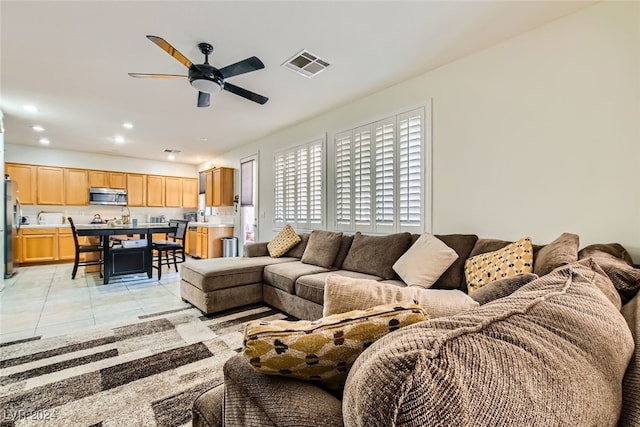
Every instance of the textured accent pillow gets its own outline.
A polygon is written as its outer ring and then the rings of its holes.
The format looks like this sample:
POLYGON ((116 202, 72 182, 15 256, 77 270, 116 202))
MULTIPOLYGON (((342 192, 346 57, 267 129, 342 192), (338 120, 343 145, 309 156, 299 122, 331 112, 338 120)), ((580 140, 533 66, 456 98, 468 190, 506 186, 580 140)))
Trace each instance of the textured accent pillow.
POLYGON ((430 318, 451 316, 467 309, 478 307, 478 303, 462 291, 458 290, 428 289, 417 287, 400 287, 395 285, 367 279, 360 279, 347 277, 336 274, 330 274, 327 278, 324 289, 323 312, 324 316, 356 310, 364 309, 382 304, 397 303, 402 301, 413 300, 428 313, 430 318))
POLYGON ((497 280, 470 293, 470 297, 481 305, 511 295, 512 293, 528 283, 538 278, 537 274, 529 273, 513 276, 497 280))
POLYGON ((342 268, 348 270, 374 275, 386 279, 394 279, 395 273, 392 266, 409 247, 412 239, 410 233, 402 233, 380 236, 363 235, 359 232, 355 233, 353 242, 345 259, 342 268))
POLYGON ((267 374, 279 375, 318 382, 328 388, 337 390, 343 387, 350 368, 358 356, 375 341, 388 333, 405 326, 428 319, 424 311, 415 303, 401 303, 382 305, 363 310, 358 310, 322 318, 315 321, 292 321, 280 320, 251 322, 245 327, 243 356, 256 371, 267 374))
POLYGON ((284 228, 279 232, 277 236, 268 243, 267 248, 271 257, 280 257, 288 251, 299 243, 300 243, 301 239, 292 227, 287 223, 284 228))
POLYGON ((465 275, 467 282, 469 293, 476 290, 489 283, 503 278, 532 272, 533 258, 533 251, 531 241, 529 237, 524 237, 519 240, 504 247, 496 251, 477 255, 468 259, 465 263, 465 275))
POLYGON ((310 235, 308 242, 300 262, 307 264, 311 264, 327 268, 331 268, 334 262, 341 244, 342 242, 342 232, 333 232, 321 230, 313 230, 310 235))
POLYGON ((357 359, 351 370, 343 393, 343 418, 346 426, 617 426, 622 400, 621 382, 635 346, 625 319, 594 283, 598 273, 585 265, 571 264, 527 284, 510 296, 451 317, 430 320, 409 326, 377 341, 357 359))
POLYGON ((579 236, 575 234, 568 233, 564 233, 553 241, 543 247, 538 251, 534 260, 533 272, 539 276, 542 276, 549 273, 558 267, 572 263, 578 260, 579 236))
POLYGON ((457 253, 436 237, 431 234, 425 233, 394 263, 392 267, 404 282, 412 286, 419 286, 425 288, 430 288, 458 257, 457 253))

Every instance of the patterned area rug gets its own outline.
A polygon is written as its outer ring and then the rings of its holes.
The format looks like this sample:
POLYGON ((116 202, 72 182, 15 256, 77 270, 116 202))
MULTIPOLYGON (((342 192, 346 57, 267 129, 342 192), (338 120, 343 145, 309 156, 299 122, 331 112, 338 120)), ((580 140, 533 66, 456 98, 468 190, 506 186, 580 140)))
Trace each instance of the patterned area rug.
POLYGON ((190 308, 142 316, 136 323, 114 327, 97 327, 70 335, 42 339, 36 338, 0 344, 0 426, 150 426, 173 427, 191 424, 191 407, 194 400, 201 393, 223 382, 222 368, 225 361, 241 350, 244 326, 247 322, 258 319, 284 319, 288 316, 268 307, 254 306, 205 318, 197 309, 190 308))

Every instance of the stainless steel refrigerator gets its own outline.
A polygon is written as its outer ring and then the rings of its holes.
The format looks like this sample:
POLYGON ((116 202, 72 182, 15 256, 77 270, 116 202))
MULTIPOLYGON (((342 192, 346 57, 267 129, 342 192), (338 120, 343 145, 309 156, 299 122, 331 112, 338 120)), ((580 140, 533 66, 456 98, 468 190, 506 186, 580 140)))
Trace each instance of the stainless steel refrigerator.
POLYGON ((17 192, 16 183, 10 180, 10 176, 5 176, 5 199, 4 203, 5 207, 4 222, 4 236, 5 240, 4 245, 5 265, 4 274, 4 278, 10 278, 15 274, 14 261, 14 244, 17 240, 21 217, 21 208, 17 196, 17 192))

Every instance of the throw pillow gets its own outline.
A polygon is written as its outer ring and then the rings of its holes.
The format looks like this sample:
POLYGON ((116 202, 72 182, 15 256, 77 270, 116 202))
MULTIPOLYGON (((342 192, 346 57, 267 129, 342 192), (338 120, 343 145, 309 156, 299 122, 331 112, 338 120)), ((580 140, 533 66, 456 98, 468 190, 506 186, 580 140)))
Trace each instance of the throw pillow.
POLYGON ((503 278, 532 272, 533 257, 531 241, 529 237, 523 237, 522 239, 510 244, 499 250, 474 256, 465 262, 465 275, 467 282, 469 293, 476 290, 489 283, 503 278))
POLYGON ((427 319, 425 311, 413 303, 397 303, 373 307, 366 310, 359 310, 322 318, 315 321, 292 321, 280 320, 251 322, 245 327, 243 356, 255 370, 262 373, 315 381, 330 389, 342 389, 350 368, 358 356, 376 340, 397 329, 427 319))
POLYGON ((430 288, 458 257, 457 253, 436 237, 431 234, 426 233, 421 236, 393 265, 392 267, 404 282, 412 286, 419 286, 425 288, 430 288))
POLYGON ((515 291, 530 282, 538 278, 537 274, 527 273, 526 274, 518 275, 497 280, 474 291, 470 295, 470 297, 481 305, 510 295, 515 291))
POLYGON ((270 241, 267 246, 270 256, 275 258, 280 257, 288 251, 299 243, 301 239, 291 226, 288 223, 278 234, 275 238, 270 241))
POLYGON ((603 270, 612 282, 620 296, 623 305, 632 299, 640 289, 640 268, 634 268, 631 263, 631 259, 627 251, 620 244, 595 244, 586 247, 579 252, 579 258, 584 259, 587 257, 593 259, 603 270))
POLYGON ((334 262, 341 244, 342 242, 342 232, 334 232, 319 230, 313 230, 310 235, 308 242, 300 262, 307 264, 311 264, 327 268, 331 268, 334 262))
POLYGON ((568 233, 564 233, 550 243, 541 248, 537 253, 534 261, 533 272, 539 276, 546 275, 556 268, 565 265, 569 264, 578 260, 579 236, 575 234, 568 233))
POLYGON ((451 317, 436 319, 411 325, 377 341, 355 361, 343 393, 343 419, 346 426, 614 426, 618 424, 622 397, 621 383, 635 346, 628 326, 620 313, 593 282, 599 274, 585 265, 569 264, 524 286, 510 296, 451 317))
POLYGON ((345 259, 342 268, 348 270, 374 275, 386 279, 394 279, 395 273, 392 266, 409 247, 411 243, 411 233, 400 233, 382 236, 378 236, 364 235, 357 231, 354 237, 353 242, 345 259))
POLYGON ((324 289, 323 314, 325 316, 366 308, 382 304, 397 303, 402 301, 413 300, 428 313, 430 318, 451 316, 467 309, 478 307, 478 303, 462 291, 457 290, 427 289, 416 287, 400 287, 395 285, 367 279, 360 279, 347 277, 336 274, 330 274, 327 278, 324 289))

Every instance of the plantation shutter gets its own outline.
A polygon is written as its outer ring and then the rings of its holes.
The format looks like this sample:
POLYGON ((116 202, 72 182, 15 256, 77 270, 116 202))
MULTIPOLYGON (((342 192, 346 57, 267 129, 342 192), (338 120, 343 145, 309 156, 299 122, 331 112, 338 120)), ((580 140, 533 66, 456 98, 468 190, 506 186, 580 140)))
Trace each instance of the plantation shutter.
POLYGON ((375 230, 381 232, 390 232, 394 230, 395 220, 395 187, 396 183, 395 174, 395 156, 394 152, 395 140, 395 120, 386 120, 374 124, 375 134, 375 160, 374 165, 375 187, 375 230))
POLYGON ((285 156, 284 153, 276 153, 274 156, 274 221, 276 225, 284 225, 285 220, 284 211, 285 202, 284 199, 284 191, 285 173, 284 160, 285 156))
POLYGON ((355 229, 361 231, 370 231, 372 224, 372 157, 372 150, 371 127, 367 126, 354 130, 354 162, 353 166, 354 176, 354 210, 355 229))
POLYGON ((337 135, 335 139, 335 188, 336 194, 335 198, 336 204, 336 223, 340 229, 351 229, 351 223, 352 219, 351 214, 351 196, 352 192, 351 183, 351 170, 352 166, 351 155, 351 132, 347 132, 342 134, 337 135))
POLYGON ((308 181, 309 176, 308 163, 308 147, 303 147, 297 151, 297 169, 296 184, 297 188, 296 195, 296 204, 297 206, 295 218, 297 223, 303 225, 308 223, 308 181))
POLYGON ((285 204, 285 221, 289 223, 295 223, 296 219, 296 206, 295 202, 296 190, 296 151, 291 151, 286 153, 285 160, 285 184, 284 188, 285 204))
POLYGON ((422 109, 403 114, 399 118, 399 216, 401 229, 418 228, 422 227, 422 173, 424 161, 423 151, 422 147, 424 114, 422 109))
POLYGON ((309 151, 309 168, 310 172, 309 177, 309 220, 311 224, 316 225, 322 224, 323 214, 323 176, 324 168, 322 152, 322 141, 318 141, 310 146, 309 151))

